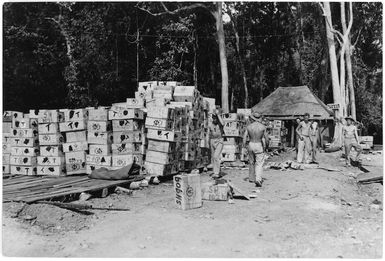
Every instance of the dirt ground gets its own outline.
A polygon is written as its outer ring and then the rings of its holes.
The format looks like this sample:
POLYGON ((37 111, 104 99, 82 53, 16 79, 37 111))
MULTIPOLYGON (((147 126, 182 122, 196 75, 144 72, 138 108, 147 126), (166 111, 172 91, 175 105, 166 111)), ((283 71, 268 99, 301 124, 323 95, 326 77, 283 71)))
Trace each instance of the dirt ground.
MULTIPOLYGON (((100 211, 94 210, 92 215, 85 215, 51 206, 43 205, 32 205, 22 208, 22 204, 3 204, 3 255, 23 257, 228 257, 278 257, 293 258, 297 257, 318 258, 382 258, 383 233, 382 214, 383 188, 381 184, 357 185, 355 178, 360 172, 356 167, 345 168, 339 158, 339 153, 320 155, 320 162, 339 168, 341 172, 330 172, 319 169, 310 169, 291 171, 267 170, 264 174, 265 181, 262 188, 257 190, 258 197, 250 200, 235 199, 234 204, 221 201, 205 201, 202 208, 185 211, 175 208, 172 181, 135 191, 133 195, 121 194, 112 194, 105 198, 92 198, 87 202, 96 207, 130 208, 127 212, 100 211)), ((257 189, 244 179, 248 176, 248 170, 224 169, 225 177, 248 194, 257 189)), ((382 155, 363 155, 363 164, 370 164, 382 172, 382 155)), ((292 158, 294 152, 273 157, 274 161, 292 158)), ((210 180, 207 172, 202 175, 202 181, 210 180)))

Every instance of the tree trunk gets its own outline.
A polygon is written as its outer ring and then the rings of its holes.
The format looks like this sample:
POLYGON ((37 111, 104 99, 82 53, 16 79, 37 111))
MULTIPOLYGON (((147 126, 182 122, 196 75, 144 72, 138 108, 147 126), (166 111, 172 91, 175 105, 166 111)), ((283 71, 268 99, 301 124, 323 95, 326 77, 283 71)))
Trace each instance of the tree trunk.
POLYGON ((217 34, 219 45, 219 50, 220 62, 222 81, 221 99, 222 105, 222 109, 224 113, 228 113, 229 111, 229 104, 228 81, 228 75, 227 62, 226 53, 225 38, 222 17, 222 2, 217 2, 217 10, 215 13, 216 22, 217 30, 217 34))
MULTIPOLYGON (((330 7, 330 3, 328 2, 323 2, 323 4, 325 15, 326 31, 329 53, 329 58, 331 75, 332 81, 333 93, 333 97, 334 103, 342 104, 341 103, 341 94, 339 80, 337 63, 335 43, 334 40, 334 35, 331 29, 332 21, 330 7)), ((342 111, 338 110, 336 113, 338 117, 342 116, 342 111)))
POLYGON ((231 22, 232 26, 236 41, 235 40, 236 54, 239 61, 242 77, 243 84, 244 88, 245 96, 244 104, 244 108, 248 108, 248 105, 249 97, 248 93, 247 78, 244 63, 242 57, 241 58, 239 35, 237 29, 233 20, 235 18, 231 17, 231 22))
MULTIPOLYGON (((348 101, 349 99, 349 109, 348 111, 353 118, 356 119, 356 118, 355 95, 353 81, 352 65, 351 58, 351 46, 350 35, 348 35, 347 40, 345 52, 346 63, 347 75, 347 87, 349 96, 348 101)), ((347 28, 345 14, 345 6, 344 2, 341 2, 341 20, 343 32, 344 36, 347 32, 347 28)), ((350 11, 349 13, 350 19, 353 19, 353 15, 350 11)))

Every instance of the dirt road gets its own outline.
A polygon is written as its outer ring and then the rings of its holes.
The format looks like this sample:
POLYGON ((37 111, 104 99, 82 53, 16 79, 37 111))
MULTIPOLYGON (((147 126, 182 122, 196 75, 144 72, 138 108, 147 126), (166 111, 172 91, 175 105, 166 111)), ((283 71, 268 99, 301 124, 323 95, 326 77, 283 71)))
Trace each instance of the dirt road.
MULTIPOLYGON (((96 206, 130 207, 130 212, 118 212, 96 211, 94 215, 86 216, 50 206, 33 205, 20 216, 36 215, 38 218, 27 221, 10 217, 20 205, 3 204, 3 254, 7 256, 82 257, 262 257, 373 258, 382 257, 382 197, 383 189, 381 184, 357 186, 354 177, 360 172, 355 168, 346 169, 336 154, 321 154, 321 161, 339 167, 342 172, 330 172, 318 169, 307 169, 303 171, 285 171, 269 170, 265 172, 265 181, 256 198, 249 200, 235 200, 235 203, 204 201, 203 207, 199 209, 184 211, 175 208, 171 181, 137 191, 132 195, 115 194, 103 199, 93 199, 89 202, 96 206), (52 223, 48 225, 50 219, 44 213, 52 216, 52 223)), ((249 193, 257 188, 244 180, 247 176, 247 170, 227 169, 225 178, 230 180, 240 188, 249 193)), ((371 162, 382 162, 382 156, 367 155, 371 162)), ((204 181, 210 178, 205 174, 201 177, 204 181)))

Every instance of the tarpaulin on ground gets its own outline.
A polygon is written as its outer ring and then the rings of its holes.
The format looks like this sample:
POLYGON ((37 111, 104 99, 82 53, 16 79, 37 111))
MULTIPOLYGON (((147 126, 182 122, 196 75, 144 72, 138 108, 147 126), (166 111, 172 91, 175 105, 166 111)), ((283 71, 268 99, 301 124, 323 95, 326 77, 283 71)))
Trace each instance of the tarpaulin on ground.
POLYGON ((135 175, 139 175, 140 167, 140 166, 134 163, 129 165, 128 165, 120 169, 114 170, 107 170, 109 169, 103 167, 96 169, 95 168, 89 176, 89 178, 97 179, 112 180, 121 180, 128 179, 131 177, 135 175))

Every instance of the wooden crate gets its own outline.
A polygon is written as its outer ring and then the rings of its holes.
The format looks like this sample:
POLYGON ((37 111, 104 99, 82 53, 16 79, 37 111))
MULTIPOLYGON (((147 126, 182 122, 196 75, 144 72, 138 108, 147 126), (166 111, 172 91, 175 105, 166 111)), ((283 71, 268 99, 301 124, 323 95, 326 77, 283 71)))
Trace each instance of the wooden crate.
POLYGON ((76 142, 64 143, 62 144, 63 152, 67 153, 70 152, 84 151, 88 150, 88 143, 85 141, 79 141, 81 142, 76 142))
POLYGON ((63 156, 63 150, 61 145, 57 146, 40 146, 40 156, 63 156))
POLYGON ((38 124, 38 130, 39 134, 55 134, 59 132, 59 125, 58 123, 54 123, 48 122, 50 123, 44 123, 38 124))
POLYGON ((89 144, 111 144, 113 141, 113 136, 112 132, 98 132, 88 131, 87 136, 87 140, 89 144))
MULTIPOLYGON (((10 152, 12 155, 19 156, 39 156, 40 152, 40 150, 38 146, 34 147, 11 147, 10 152)), ((4 155, 4 151, 3 149, 3 153, 4 155)))
POLYGON ((119 144, 115 144, 115 143, 111 145, 113 155, 118 155, 137 154, 143 154, 145 153, 145 149, 143 144, 141 143, 133 143, 119 144))
MULTIPOLYGON (((40 137, 38 140, 35 136, 34 138, 6 138, 7 144, 10 144, 11 146, 24 147, 34 147, 39 145, 40 137)), ((43 144, 40 142, 41 145, 44 145, 44 142, 43 144)))
POLYGON ((37 166, 36 168, 36 166, 30 167, 32 166, 10 166, 10 173, 13 175, 36 175, 37 166))
POLYGON ((119 131, 143 131, 144 129, 144 125, 142 120, 124 119, 122 120, 113 120, 112 123, 112 128, 114 132, 119 131))
POLYGON ((66 174, 66 169, 64 165, 60 166, 37 166, 37 175, 58 176, 65 176, 66 174))
POLYGON ((103 166, 111 166, 112 164, 112 160, 111 156, 107 156, 91 155, 86 155, 86 164, 96 165, 103 166))
POLYGON ((200 174, 190 174, 188 175, 178 175, 174 176, 173 181, 174 179, 175 202, 178 208, 180 208, 184 210, 198 208, 202 206, 202 199, 200 179, 200 174))
POLYGON ((89 154, 91 155, 95 155, 106 156, 111 154, 111 145, 107 144, 90 144, 89 147, 89 154))
POLYGON ((42 166, 64 166, 65 164, 65 160, 64 156, 53 156, 49 157, 45 156, 38 156, 37 159, 37 165, 42 166))
POLYGON ((80 131, 68 132, 64 135, 66 135, 66 141, 67 143, 76 142, 87 141, 87 131, 83 130, 85 131, 80 131))
POLYGON ((64 138, 63 135, 59 134, 39 134, 39 144, 42 145, 59 145, 63 143, 64 142, 64 138))
POLYGON ((148 139, 151 139, 165 141, 174 142, 181 141, 181 134, 180 132, 172 131, 157 130, 153 129, 148 129, 147 136, 148 139))
POLYGON ((71 132, 85 130, 87 129, 87 125, 85 120, 80 120, 76 121, 68 121, 59 123, 59 126, 60 132, 71 132))
MULTIPOLYGON (((35 166, 36 164, 36 157, 34 156, 15 156, 11 155, 9 158, 9 164, 15 166, 35 166)), ((4 159, 4 154, 3 156, 3 161, 4 159)), ((5 155, 7 155, 6 153, 5 155)))
POLYGON ((140 131, 122 131, 120 132, 113 132, 113 139, 114 143, 127 143, 138 142, 142 142, 145 137, 144 138, 144 133, 140 131))
POLYGON ((64 121, 72 122, 72 121, 76 122, 77 121, 83 121, 87 119, 88 119, 88 110, 81 108, 83 109, 60 109, 59 112, 62 112, 64 116, 64 121))
POLYGON ((112 130, 112 126, 110 121, 88 121, 87 124, 87 129, 88 131, 101 132, 107 132, 112 130))
POLYGON ((109 120, 131 119, 144 119, 144 114, 142 110, 140 109, 134 108, 116 107, 112 107, 110 108, 108 116, 109 116, 109 120))
POLYGON ((32 138, 37 136, 38 132, 36 129, 29 128, 27 129, 11 129, 11 132, 9 133, 9 137, 22 138, 32 138))

